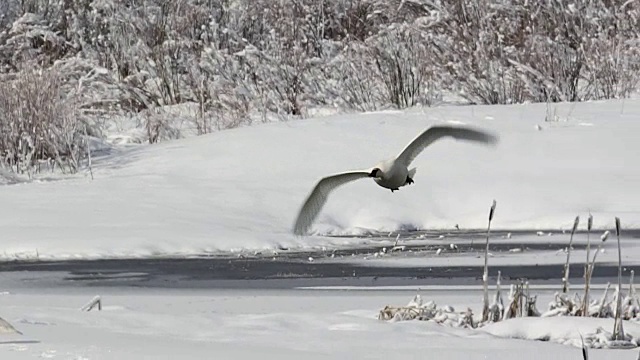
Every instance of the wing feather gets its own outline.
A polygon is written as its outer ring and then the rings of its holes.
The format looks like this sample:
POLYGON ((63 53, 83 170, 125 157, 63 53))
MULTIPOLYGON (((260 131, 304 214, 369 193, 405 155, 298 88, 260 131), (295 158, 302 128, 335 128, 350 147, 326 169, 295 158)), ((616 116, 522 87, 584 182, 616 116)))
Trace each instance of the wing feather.
POLYGON ((498 140, 497 136, 481 130, 465 127, 460 127, 445 125, 434 126, 429 128, 419 135, 409 144, 405 148, 397 157, 397 161, 399 161, 406 166, 409 166, 414 159, 428 146, 439 139, 445 137, 451 137, 460 140, 464 140, 488 144, 495 144, 498 140))
POLYGON ((321 179, 316 185, 305 201, 299 213, 294 226, 294 234, 301 236, 305 235, 311 226, 326 202, 331 191, 344 184, 362 178, 368 177, 369 172, 365 171, 353 171, 332 175, 321 179))

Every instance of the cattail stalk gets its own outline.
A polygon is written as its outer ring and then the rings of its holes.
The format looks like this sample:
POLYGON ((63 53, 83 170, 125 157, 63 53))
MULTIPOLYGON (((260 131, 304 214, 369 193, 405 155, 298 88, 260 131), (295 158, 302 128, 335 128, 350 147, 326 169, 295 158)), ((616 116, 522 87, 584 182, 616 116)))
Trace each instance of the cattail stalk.
POLYGON ((576 216, 571 233, 569 245, 567 251, 567 259, 564 268, 563 284, 563 288, 562 292, 567 293, 569 289, 569 273, 570 257, 572 245, 574 235, 579 223, 579 216, 576 216))
POLYGON ((585 288, 583 303, 582 314, 584 316, 588 316, 589 307, 590 299, 589 301, 590 277, 590 267, 589 263, 590 253, 590 232, 592 228, 593 221, 593 217, 590 212, 588 219, 587 228, 587 241, 586 256, 586 260, 584 268, 585 288))
POLYGON ((624 340, 625 338, 621 315, 622 311, 621 282, 622 276, 621 257, 620 234, 620 219, 617 217, 615 217, 616 233, 617 237, 618 251, 618 290, 616 306, 616 313, 614 323, 614 330, 612 336, 613 340, 624 340))
POLYGON ((491 224, 495 211, 497 201, 493 200, 489 215, 486 240, 485 257, 484 261, 483 282, 483 292, 484 290, 483 299, 483 306, 482 321, 488 321, 489 309, 488 282, 488 259, 489 243, 491 224))
POLYGON ((604 306, 608 296, 608 294, 610 287, 610 283, 607 283, 601 299, 600 302, 598 309, 597 317, 602 317, 602 315, 604 310, 604 306))
POLYGON ((591 263, 589 267, 589 277, 591 280, 594 269, 598 253, 600 253, 602 248, 602 246, 607 240, 610 234, 610 233, 607 229, 601 236, 601 241, 592 259, 591 263))
POLYGON ((630 272, 630 278, 629 289, 628 298, 630 299, 630 303, 636 302, 636 305, 640 305, 640 303, 635 295, 634 276, 635 273, 633 269, 630 272))

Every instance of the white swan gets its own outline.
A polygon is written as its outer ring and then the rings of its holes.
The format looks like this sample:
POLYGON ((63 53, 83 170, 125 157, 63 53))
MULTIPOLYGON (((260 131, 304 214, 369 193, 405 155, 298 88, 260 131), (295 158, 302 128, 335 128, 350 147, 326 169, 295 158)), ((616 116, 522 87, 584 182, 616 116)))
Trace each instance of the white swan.
POLYGON ((422 150, 440 138, 449 136, 458 139, 478 142, 486 144, 493 144, 497 142, 498 137, 483 131, 469 128, 441 125, 429 128, 418 136, 395 158, 383 161, 370 170, 354 171, 336 174, 323 178, 317 183, 300 210, 293 230, 294 234, 301 236, 306 234, 325 203, 331 191, 343 184, 362 178, 371 177, 380 186, 394 191, 408 184, 412 184, 416 169, 407 169, 411 163, 422 150))

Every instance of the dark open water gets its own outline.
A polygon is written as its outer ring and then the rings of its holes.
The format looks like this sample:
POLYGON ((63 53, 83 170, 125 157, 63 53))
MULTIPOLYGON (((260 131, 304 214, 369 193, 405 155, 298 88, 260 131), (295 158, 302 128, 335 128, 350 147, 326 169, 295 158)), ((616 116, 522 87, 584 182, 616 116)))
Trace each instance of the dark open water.
MULTIPOLYGON (((381 246, 370 246, 363 248, 302 252, 281 249, 278 253, 242 255, 225 254, 187 258, 113 259, 115 260, 12 262, 0 263, 0 275, 21 279, 35 288, 44 282, 61 286, 121 286, 179 288, 288 288, 302 286, 419 285, 459 285, 480 284, 482 266, 461 266, 443 267, 429 266, 428 258, 438 248, 447 247, 450 242, 455 241, 460 245, 456 252, 481 252, 484 247, 483 232, 448 233, 442 244, 411 244, 410 239, 438 237, 444 233, 433 232, 406 232, 401 234, 402 242, 414 257, 424 256, 425 267, 372 267, 363 262, 356 264, 347 264, 335 259, 346 256, 366 256, 380 250, 381 246)), ((560 284, 563 265, 490 266, 490 275, 494 280, 499 269, 506 284, 515 280, 525 279, 537 284, 560 284)), ((522 232, 513 232, 513 237, 507 245, 492 238, 491 253, 507 253, 509 249, 520 248, 527 252, 560 252, 566 245, 567 235, 559 234, 552 239, 541 238, 540 243, 518 243, 517 238, 522 232)), ((617 278, 617 266, 610 263, 599 263, 594 273, 593 283, 615 282, 617 278)), ((583 264, 573 263, 570 270, 572 284, 582 284, 583 264)), ((640 266, 626 266, 623 273, 626 279, 632 269, 639 274, 640 266)), ((625 237, 640 238, 640 231, 625 232, 625 237)), ((607 244, 610 249, 616 245, 614 239, 607 244)), ((584 248, 584 244, 575 244, 574 249, 584 248)), ((493 234, 498 239, 507 232, 493 234)))

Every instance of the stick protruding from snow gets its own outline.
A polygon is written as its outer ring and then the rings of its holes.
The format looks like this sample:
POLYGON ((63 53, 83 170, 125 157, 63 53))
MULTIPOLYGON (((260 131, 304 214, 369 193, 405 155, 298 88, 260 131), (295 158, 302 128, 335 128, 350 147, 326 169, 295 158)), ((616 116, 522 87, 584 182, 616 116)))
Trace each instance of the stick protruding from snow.
POLYGON ((18 334, 22 335, 22 332, 19 331, 12 325, 9 322, 2 318, 0 318, 0 334, 18 334))
POLYGON ((582 350, 583 360, 587 360, 589 359, 588 352, 588 348, 585 344, 584 339, 581 333, 580 336, 582 346, 582 350))
POLYGON ((98 310, 100 311, 102 310, 101 297, 97 295, 81 308, 81 311, 88 311, 86 312, 93 310, 97 305, 98 310))

